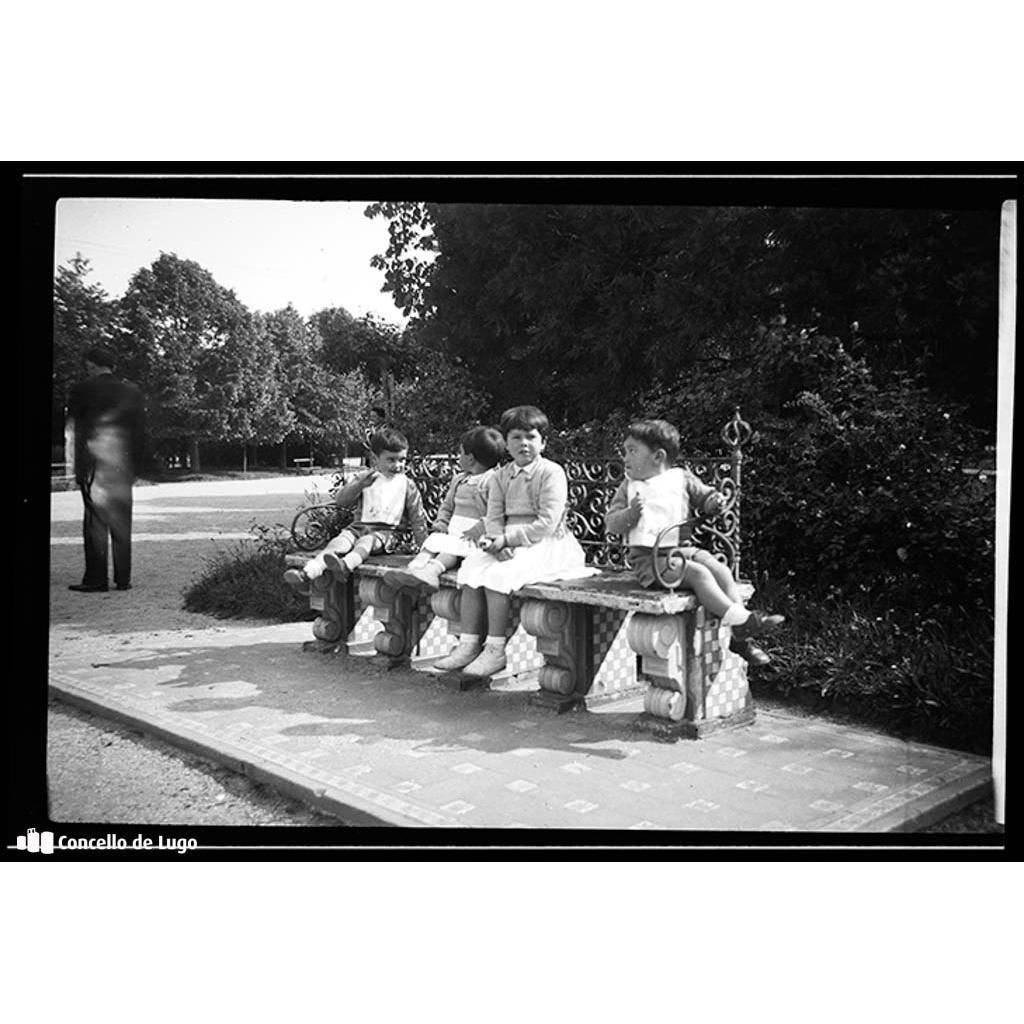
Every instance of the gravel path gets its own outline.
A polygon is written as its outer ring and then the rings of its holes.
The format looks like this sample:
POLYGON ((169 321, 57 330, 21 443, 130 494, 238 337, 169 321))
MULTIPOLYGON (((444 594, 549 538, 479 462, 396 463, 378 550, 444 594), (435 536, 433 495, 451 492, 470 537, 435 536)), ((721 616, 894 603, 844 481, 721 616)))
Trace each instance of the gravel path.
MULTIPOLYGON (((182 610, 182 592, 188 583, 201 573, 207 560, 245 541, 254 518, 262 525, 288 525, 314 484, 324 494, 329 478, 288 477, 267 479, 210 481, 137 487, 135 491, 132 591, 85 594, 68 591, 67 584, 80 581, 82 571, 81 502, 77 492, 54 492, 51 497, 50 652, 53 664, 118 636, 120 645, 131 645, 134 639, 170 630, 186 633, 225 629, 223 620, 182 610)), ((51 816, 54 821, 167 824, 339 826, 338 822, 228 769, 206 762, 157 739, 53 700, 48 708, 47 769, 51 816)))
POLYGON ((47 752, 50 817, 54 822, 128 823, 146 825, 294 826, 337 827, 342 824, 226 768, 208 763, 144 734, 103 719, 77 708, 52 700, 48 715, 47 752))

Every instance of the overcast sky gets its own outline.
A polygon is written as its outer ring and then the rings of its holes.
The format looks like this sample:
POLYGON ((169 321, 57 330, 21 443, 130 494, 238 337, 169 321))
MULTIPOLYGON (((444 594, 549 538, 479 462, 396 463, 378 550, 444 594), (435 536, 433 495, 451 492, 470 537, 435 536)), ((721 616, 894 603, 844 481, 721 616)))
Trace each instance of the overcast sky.
POLYGON ((386 220, 365 218, 366 202, 164 199, 61 199, 57 207, 55 267, 65 265, 78 251, 89 260, 93 272, 86 280, 103 288, 111 299, 123 295, 134 272, 152 264, 163 251, 199 263, 222 285, 231 289, 251 311, 271 312, 291 303, 303 316, 329 306, 342 306, 355 316, 371 312, 396 325, 405 321, 387 293, 382 293, 383 273, 369 266, 370 257, 386 250, 388 239, 386 220))

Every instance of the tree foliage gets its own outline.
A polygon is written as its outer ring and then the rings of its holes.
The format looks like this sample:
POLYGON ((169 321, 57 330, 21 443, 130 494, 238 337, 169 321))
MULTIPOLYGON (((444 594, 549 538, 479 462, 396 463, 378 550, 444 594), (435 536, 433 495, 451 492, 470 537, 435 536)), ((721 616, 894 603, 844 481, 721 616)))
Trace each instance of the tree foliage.
POLYGON ((900 370, 920 375, 930 387, 963 404, 972 421, 991 430, 994 423, 998 262, 998 210, 781 209, 756 207, 605 206, 379 203, 367 215, 390 216, 391 245, 377 260, 397 301, 421 320, 420 338, 468 366, 500 406, 531 400, 570 425, 606 416, 617 407, 636 406, 655 382, 710 364, 725 376, 743 372, 765 331, 775 325, 812 328, 837 338, 878 373, 900 370))
POLYGON ((86 282, 86 278, 91 272, 89 261, 77 253, 67 265, 58 267, 54 283, 54 311, 52 385, 52 427, 54 437, 59 437, 63 427, 64 408, 69 387, 83 375, 83 355, 91 346, 111 344, 112 325, 116 317, 116 306, 100 286, 86 282))

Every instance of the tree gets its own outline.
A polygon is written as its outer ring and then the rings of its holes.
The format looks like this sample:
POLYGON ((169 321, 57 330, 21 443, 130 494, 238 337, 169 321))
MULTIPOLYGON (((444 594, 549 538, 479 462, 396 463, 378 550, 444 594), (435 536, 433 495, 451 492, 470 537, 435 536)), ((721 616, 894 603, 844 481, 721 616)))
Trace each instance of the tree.
POLYGON ((391 292, 396 306, 406 317, 426 315, 430 310, 424 305, 424 292, 431 275, 431 263, 436 250, 436 241, 433 234, 433 218, 426 204, 421 202, 383 202, 369 205, 364 212, 368 218, 384 217, 388 220, 389 244, 386 254, 378 254, 371 258, 371 266, 385 272, 385 285, 382 291, 391 292))
POLYGON ((106 292, 97 285, 87 283, 85 279, 91 272, 89 261, 77 253, 67 265, 58 268, 54 283, 54 310, 51 439, 53 444, 60 444, 64 426, 64 407, 69 386, 82 376, 84 354, 91 346, 111 344, 112 328, 117 312, 116 304, 107 298, 106 292))
POLYGON ((391 217, 391 245, 374 263, 385 271, 388 287, 422 324, 417 337, 467 366, 500 405, 533 400, 559 419, 574 422, 605 417, 617 407, 636 407, 642 395, 659 382, 710 364, 724 374, 744 371, 764 331, 779 324, 827 331, 882 374, 898 368, 920 374, 930 386, 965 402, 974 422, 993 429, 998 261, 998 211, 857 210, 605 205, 377 204, 366 212, 391 217))
POLYGON ((247 467, 248 445, 254 443, 280 443, 294 426, 295 416, 286 399, 282 381, 279 350, 265 318, 257 315, 252 317, 229 335, 223 346, 222 357, 226 369, 215 403, 227 411, 224 430, 225 439, 241 441, 243 447, 243 470, 247 467))
POLYGON ((184 443, 189 447, 193 471, 200 471, 199 448, 200 442, 228 440, 238 436, 231 424, 232 402, 231 374, 243 370, 229 361, 238 358, 252 329, 250 313, 231 291, 218 284, 209 272, 196 263, 165 252, 148 268, 140 269, 132 278, 121 302, 121 349, 127 352, 130 375, 145 389, 150 401, 150 431, 154 442, 172 449, 184 443))
POLYGON ((423 350, 416 370, 395 385, 393 421, 408 435, 411 449, 418 454, 456 451, 460 434, 479 421, 490 400, 488 395, 479 389, 466 369, 456 365, 439 353, 423 350))

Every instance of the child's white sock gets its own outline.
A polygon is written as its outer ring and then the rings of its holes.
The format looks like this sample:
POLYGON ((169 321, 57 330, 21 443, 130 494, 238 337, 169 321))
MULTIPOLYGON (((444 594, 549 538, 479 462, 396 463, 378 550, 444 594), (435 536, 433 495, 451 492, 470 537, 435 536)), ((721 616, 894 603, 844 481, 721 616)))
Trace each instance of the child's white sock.
POLYGON ((321 559, 311 559, 304 565, 303 570, 307 578, 311 580, 319 578, 325 571, 325 566, 321 559))
POLYGON ((415 556, 409 564, 408 568, 425 568, 433 559, 433 555, 430 551, 423 550, 415 556))
POLYGON ((479 645, 479 637, 475 634, 470 634, 462 633, 459 638, 461 643, 479 645))
POLYGON ((498 636, 487 635, 485 641, 487 645, 499 646, 504 647, 506 643, 506 638, 504 635, 498 636))
POLYGON ((354 571, 362 563, 363 559, 359 555, 354 552, 348 552, 341 560, 350 571, 354 571))
POLYGON ((726 611, 720 620, 723 625, 733 626, 743 624, 750 618, 750 612, 740 602, 734 602, 726 611))

